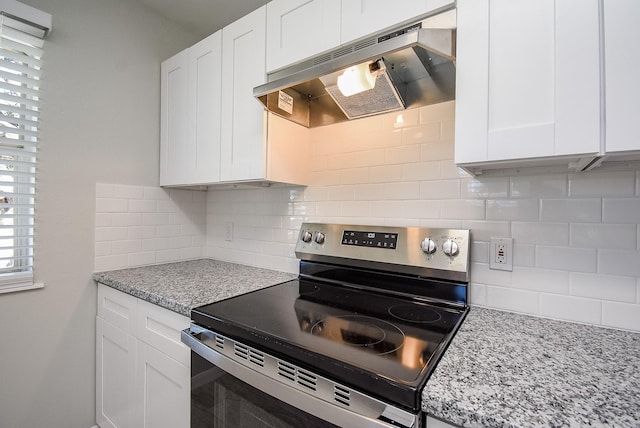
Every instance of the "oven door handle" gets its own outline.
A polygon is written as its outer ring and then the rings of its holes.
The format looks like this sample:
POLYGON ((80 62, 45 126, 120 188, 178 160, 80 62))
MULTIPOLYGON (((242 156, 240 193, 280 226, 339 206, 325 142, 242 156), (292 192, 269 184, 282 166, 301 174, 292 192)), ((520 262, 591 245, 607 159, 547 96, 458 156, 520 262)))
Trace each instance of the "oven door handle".
POLYGON ((371 398, 375 405, 368 406, 366 414, 357 413, 309 394, 300 389, 295 388, 234 360, 223 353, 224 346, 234 346, 225 342, 233 341, 206 329, 193 324, 190 329, 182 330, 181 339, 193 351, 212 364, 249 385, 294 407, 341 427, 386 428, 418 428, 422 426, 422 415, 414 415, 383 403, 378 400, 371 398), (216 348, 223 350, 220 353, 216 348))

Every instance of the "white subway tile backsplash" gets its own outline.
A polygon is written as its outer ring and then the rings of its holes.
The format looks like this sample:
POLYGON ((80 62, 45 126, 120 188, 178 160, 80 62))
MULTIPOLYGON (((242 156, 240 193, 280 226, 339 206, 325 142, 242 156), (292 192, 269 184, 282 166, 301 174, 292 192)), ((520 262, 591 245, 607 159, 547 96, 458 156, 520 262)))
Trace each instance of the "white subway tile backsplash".
POLYGON ((553 174, 474 177, 454 165, 454 101, 432 106, 310 130, 314 160, 309 167, 311 175, 309 186, 230 189, 212 189, 207 192, 104 184, 96 185, 96 269, 110 269, 206 256, 290 272, 298 271, 294 248, 302 221, 453 228, 470 228, 472 239, 470 300, 472 304, 639 331, 638 310, 640 302, 640 171, 598 170, 577 174, 553 174), (490 270, 487 263, 490 237, 514 237, 513 272, 490 270), (112 245, 123 251, 127 245, 118 241, 140 241, 140 252, 113 255, 112 245), (224 222, 234 222, 234 241, 224 241, 224 222), (127 233, 114 237, 114 214, 127 233), (126 225, 135 220, 131 213, 144 216, 141 225, 126 225), (169 221, 163 224, 161 214, 170 214, 169 221))
POLYGON ((378 183, 399 182, 403 180, 402 171, 402 165, 385 165, 383 166, 371 167, 369 173, 369 183, 378 183))
POLYGON ((460 199, 460 184, 458 180, 433 180, 420 183, 420 199, 460 199))
POLYGON ((535 267, 535 245, 531 244, 520 244, 518 241, 514 241, 513 262, 514 266, 531 267, 535 267))
POLYGON ((491 286, 487 286, 487 305, 494 308, 517 312, 532 314, 538 314, 540 306, 539 300, 540 298, 539 293, 525 290, 491 286))
POLYGON ((602 324, 606 326, 636 331, 640 331, 640 305, 636 304, 629 304, 604 301, 602 303, 602 324))
POLYGON ((545 246, 536 246, 536 267, 548 269, 554 269, 579 272, 595 273, 597 269, 597 254, 596 249, 589 249, 565 247, 545 246))
POLYGON ((547 317, 591 324, 600 324, 602 319, 602 302, 599 300, 588 299, 569 296, 542 293, 540 296, 540 314, 547 317))
POLYGON ((509 186, 509 182, 508 178, 501 178, 487 178, 477 179, 473 178, 461 180, 461 198, 504 198, 508 197, 509 186))
POLYGON ((565 246, 569 244, 570 229, 568 223, 553 223, 531 222, 517 222, 515 221, 511 223, 511 235, 515 241, 521 243, 549 245, 565 246))
POLYGON ((420 183, 416 182, 408 182, 404 182, 396 183, 389 183, 385 184, 383 198, 386 200, 408 200, 419 199, 421 196, 421 188, 420 183))
POLYGON ((132 199, 142 199, 144 196, 144 190, 141 186, 119 185, 113 185, 113 195, 115 198, 132 199))
POLYGON ((128 209, 128 202, 126 199, 104 198, 96 198, 96 213, 107 213, 126 212, 128 209))
POLYGON ((635 194, 635 173, 632 171, 623 171, 605 172, 595 170, 588 174, 569 174, 569 197, 597 196, 602 195, 620 195, 618 196, 626 195, 631 196, 635 194))
POLYGON ((640 251, 609 250, 601 249, 598 252, 598 273, 604 274, 617 275, 640 277, 640 251))
POLYGON ((168 190, 150 187, 104 184, 98 183, 96 187, 95 264, 96 271, 116 269, 168 261, 184 260, 195 254, 201 257, 206 223, 206 193, 180 189, 168 190))
POLYGON ((444 218, 471 220, 481 220, 485 219, 485 200, 463 199, 459 200, 445 200, 441 201, 441 217, 444 218))
POLYGON ((539 200, 535 199, 489 199, 487 201, 486 216, 487 220, 500 220, 523 221, 534 221, 539 219, 539 200))
POLYGON ((129 207, 128 212, 148 213, 155 213, 157 210, 157 201, 153 200, 129 200, 129 207))
POLYGON ((404 145, 399 147, 387 148, 385 151, 385 164, 402 164, 415 162, 419 160, 420 152, 420 147, 416 145, 404 145))
POLYGON ((557 175, 518 176, 510 177, 510 185, 511 197, 516 198, 559 198, 568 196, 568 180, 565 174, 557 175))
POLYGON ((599 199, 541 199, 540 220, 554 222, 564 221, 569 222, 600 222, 602 219, 602 201, 599 199))
POLYGON ((520 267, 516 266, 513 270, 512 275, 512 281, 511 286, 514 288, 528 289, 526 290, 568 295, 569 293, 569 272, 556 270, 550 270, 527 267, 520 267))
POLYGON ((621 199, 611 198, 604 198, 602 203, 603 205, 602 212, 603 210, 603 222, 610 223, 627 223, 640 224, 640 198, 625 198, 621 199))
POLYGON ((402 165, 401 174, 402 179, 406 181, 411 181, 432 180, 439 179, 441 175, 440 161, 432 161, 430 162, 423 162, 409 163, 402 165))
POLYGON ((636 225, 620 224, 604 224, 582 223, 571 224, 571 246, 607 249, 626 249, 635 250, 637 247, 637 242, 636 225))
POLYGON ((636 278, 632 277, 612 275, 582 274, 584 273, 570 272, 570 295, 602 300, 608 300, 631 303, 636 303, 636 278))

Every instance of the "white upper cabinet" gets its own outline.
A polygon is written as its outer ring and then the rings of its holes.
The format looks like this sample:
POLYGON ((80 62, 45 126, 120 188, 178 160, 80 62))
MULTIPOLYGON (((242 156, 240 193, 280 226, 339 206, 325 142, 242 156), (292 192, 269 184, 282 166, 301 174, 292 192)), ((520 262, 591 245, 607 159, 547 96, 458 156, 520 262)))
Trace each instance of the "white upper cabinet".
POLYGON ((408 23, 444 8, 452 8, 455 2, 451 0, 400 0, 391 2, 387 0, 274 0, 267 4, 267 73, 286 67, 370 35, 408 23))
POLYGON ((221 166, 221 179, 225 181, 248 180, 256 180, 266 177, 266 142, 264 138, 264 107, 253 97, 253 88, 266 82, 265 59, 265 35, 266 5, 223 28, 222 71, 223 86, 222 91, 221 166))
POLYGON ((397 0, 393 1, 383 0, 343 0, 342 5, 341 30, 342 44, 347 43, 371 34, 395 27, 404 22, 409 23, 415 18, 437 10, 446 6, 452 6, 455 1, 449 0, 397 0))
POLYGON ((340 35, 340 14, 341 0, 273 0, 267 4, 266 17, 267 21, 266 71, 271 72, 283 67, 339 46, 341 40, 340 35))
POLYGON ((634 124, 640 117, 640 86, 637 79, 637 74, 640 69, 640 49, 638 45, 640 38, 640 27, 637 23, 640 12, 640 2, 636 0, 605 0, 603 14, 604 29, 605 59, 606 133, 606 153, 611 153, 640 150, 640 128, 634 124))
POLYGON ((160 171, 160 185, 183 184, 188 181, 187 129, 188 115, 187 109, 188 105, 188 53, 184 51, 161 63, 161 120, 160 171))
POLYGON ((189 185, 216 182, 220 180, 220 142, 221 32, 217 32, 191 47, 162 63, 161 68, 161 139, 160 162, 160 185, 189 185))
POLYGON ((593 156, 601 151, 600 124, 600 44, 598 0, 565 0, 557 2, 549 0, 457 0, 457 35, 456 128, 455 161, 461 165, 500 161, 519 161, 568 155, 576 158, 593 156))

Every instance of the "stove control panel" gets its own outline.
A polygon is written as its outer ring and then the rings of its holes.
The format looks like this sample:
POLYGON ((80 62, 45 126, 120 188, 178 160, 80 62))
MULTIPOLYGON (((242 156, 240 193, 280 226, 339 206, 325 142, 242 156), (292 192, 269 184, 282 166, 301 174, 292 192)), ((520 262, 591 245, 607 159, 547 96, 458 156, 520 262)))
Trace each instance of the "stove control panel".
POLYGON ((459 279, 468 281, 470 230, 459 229, 348 225, 315 223, 303 223, 296 246, 296 256, 302 260, 320 261, 357 266, 380 268, 382 263, 386 270, 433 276, 445 279, 459 279))

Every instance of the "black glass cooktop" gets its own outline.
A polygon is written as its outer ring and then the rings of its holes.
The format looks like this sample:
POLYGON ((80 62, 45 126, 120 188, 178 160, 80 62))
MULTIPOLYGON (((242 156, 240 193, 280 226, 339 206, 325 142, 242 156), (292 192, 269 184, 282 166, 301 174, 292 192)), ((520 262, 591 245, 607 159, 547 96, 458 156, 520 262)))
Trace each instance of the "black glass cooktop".
POLYGON ((419 406, 419 393, 440 356, 464 317, 466 310, 456 307, 433 305, 418 301, 322 282, 298 279, 197 308, 192 311, 192 320, 205 327, 296 362, 304 367, 378 394, 382 397, 414 409, 419 406))

